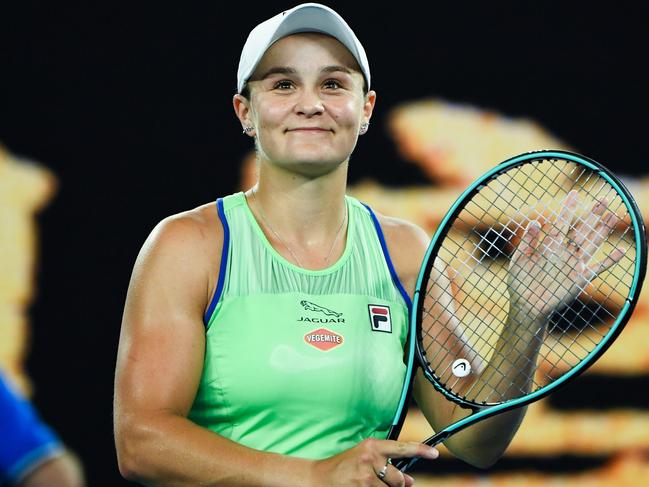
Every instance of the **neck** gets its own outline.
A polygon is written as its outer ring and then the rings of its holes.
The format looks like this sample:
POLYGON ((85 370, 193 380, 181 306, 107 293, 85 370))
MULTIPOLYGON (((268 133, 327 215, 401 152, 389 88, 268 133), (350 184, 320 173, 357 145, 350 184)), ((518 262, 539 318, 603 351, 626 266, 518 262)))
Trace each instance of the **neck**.
POLYGON ((315 269, 327 267, 337 260, 344 250, 346 238, 346 218, 345 195, 347 172, 347 163, 342 164, 329 173, 315 178, 305 177, 298 174, 288 172, 282 168, 262 163, 260 167, 259 181, 257 185, 247 192, 249 205, 271 244, 290 261, 298 265, 315 269))

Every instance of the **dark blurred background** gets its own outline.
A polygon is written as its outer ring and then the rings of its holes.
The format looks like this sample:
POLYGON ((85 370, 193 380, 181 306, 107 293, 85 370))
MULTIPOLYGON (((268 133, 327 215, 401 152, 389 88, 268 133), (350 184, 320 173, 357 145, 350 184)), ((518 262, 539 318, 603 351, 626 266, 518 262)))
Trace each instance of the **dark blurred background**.
MULTIPOLYGON (((239 52, 251 27, 297 2, 66 2, 3 2, 0 8, 0 140, 12 153, 38 161, 55 172, 60 184, 57 196, 39 217, 40 239, 36 298, 30 312, 33 336, 27 365, 35 387, 34 403, 84 462, 90 485, 122 485, 116 465, 112 432, 113 377, 122 309, 132 266, 146 235, 161 218, 238 190, 240 160, 251 147, 231 109, 239 52)), ((416 184, 423 178, 415 165, 403 164, 385 128, 385 114, 397 103, 432 96, 495 110, 513 117, 530 117, 575 148, 623 174, 638 175, 646 171, 647 114, 649 110, 646 29, 649 10, 646 2, 505 1, 493 2, 326 2, 348 21, 368 51, 378 103, 369 134, 361 139, 349 170, 352 183, 369 174, 385 185, 416 184)))

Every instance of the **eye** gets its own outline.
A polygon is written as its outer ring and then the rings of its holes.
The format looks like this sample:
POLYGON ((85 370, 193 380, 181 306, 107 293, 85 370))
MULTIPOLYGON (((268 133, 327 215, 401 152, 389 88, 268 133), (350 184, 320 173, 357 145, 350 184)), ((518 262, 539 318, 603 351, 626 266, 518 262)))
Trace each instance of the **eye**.
POLYGON ((339 80, 335 79, 327 79, 323 84, 324 88, 329 89, 337 89, 342 88, 342 84, 339 80))
POLYGON ((279 81, 278 81, 273 85, 273 89, 283 90, 287 90, 293 87, 294 86, 291 80, 281 80, 279 81))

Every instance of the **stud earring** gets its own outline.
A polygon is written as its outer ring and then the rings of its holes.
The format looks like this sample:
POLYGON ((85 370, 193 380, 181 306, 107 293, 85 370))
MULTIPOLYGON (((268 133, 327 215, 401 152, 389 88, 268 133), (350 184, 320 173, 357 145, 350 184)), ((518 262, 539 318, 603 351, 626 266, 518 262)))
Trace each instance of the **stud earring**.
POLYGON ((360 126, 359 135, 363 135, 367 133, 369 126, 369 122, 363 122, 360 126))
POLYGON ((247 134, 253 131, 254 129, 255 128, 251 126, 247 126, 243 128, 242 132, 243 134, 247 134))

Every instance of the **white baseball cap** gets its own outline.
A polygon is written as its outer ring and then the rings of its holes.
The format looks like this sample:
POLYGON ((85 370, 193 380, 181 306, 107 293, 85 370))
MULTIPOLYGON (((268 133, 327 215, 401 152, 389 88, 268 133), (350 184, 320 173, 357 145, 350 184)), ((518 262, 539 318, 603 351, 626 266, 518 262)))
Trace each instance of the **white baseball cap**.
POLYGON ((237 92, 241 92, 267 50, 273 43, 282 38, 295 33, 312 32, 325 34, 335 38, 345 46, 355 58, 365 78, 368 90, 370 86, 370 74, 369 65, 365 51, 357 37, 342 17, 329 7, 316 3, 305 3, 280 13, 256 26, 250 33, 242 50, 238 70, 237 92))

